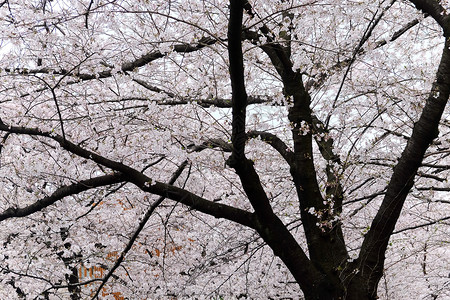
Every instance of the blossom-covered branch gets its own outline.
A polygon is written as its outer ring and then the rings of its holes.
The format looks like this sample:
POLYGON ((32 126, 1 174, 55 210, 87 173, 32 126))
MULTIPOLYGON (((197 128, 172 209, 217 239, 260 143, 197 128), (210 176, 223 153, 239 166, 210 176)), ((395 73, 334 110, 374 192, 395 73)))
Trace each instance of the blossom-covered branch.
MULTIPOLYGON (((13 69, 9 68, 4 69, 5 72, 23 75, 46 74, 68 76, 72 76, 84 81, 96 79, 108 78, 114 75, 113 70, 116 66, 108 66, 109 70, 102 71, 94 74, 74 72, 74 70, 43 68, 30 69, 24 68, 17 68, 13 69)), ((144 66, 160 58, 164 57, 169 53, 158 50, 154 50, 144 54, 137 59, 124 63, 118 68, 117 72, 127 73, 144 66)), ((175 44, 172 48, 173 51, 179 53, 187 53, 196 51, 208 46, 212 45, 217 42, 217 40, 209 37, 203 37, 196 43, 191 44, 187 43, 175 44)))

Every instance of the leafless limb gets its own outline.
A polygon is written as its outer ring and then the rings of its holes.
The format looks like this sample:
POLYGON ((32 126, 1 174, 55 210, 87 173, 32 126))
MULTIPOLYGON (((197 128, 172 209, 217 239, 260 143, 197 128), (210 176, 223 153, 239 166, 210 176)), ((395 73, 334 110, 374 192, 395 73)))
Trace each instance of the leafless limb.
POLYGON ((85 13, 85 28, 88 29, 88 21, 89 15, 92 5, 94 1, 95 0, 91 0, 89 4, 85 13))
POLYGON ((432 221, 427 223, 421 224, 414 226, 409 227, 398 230, 399 231, 395 231, 391 234, 398 234, 402 232, 403 232, 420 228, 425 227, 439 223, 444 222, 442 221, 450 220, 450 216, 442 218, 441 218, 437 220, 432 221))
POLYGON ((450 187, 417 187, 417 190, 423 191, 427 190, 432 191, 439 191, 448 192, 450 191, 450 187))
POLYGON ((0 222, 7 219, 11 218, 15 218, 27 216, 36 212, 40 211, 65 197, 77 194, 90 189, 122 182, 126 179, 121 173, 116 173, 109 175, 105 175, 89 179, 80 181, 71 185, 63 186, 59 188, 49 196, 43 198, 28 206, 21 208, 10 207, 0 214, 0 222))
POLYGON ((223 204, 218 203, 205 199, 186 190, 167 184, 153 180, 149 177, 135 169, 120 162, 109 159, 103 156, 83 148, 68 140, 64 140, 63 137, 53 132, 43 131, 37 128, 32 128, 16 126, 9 126, 0 121, 0 131, 10 132, 10 133, 44 137, 51 139, 59 144, 65 150, 80 157, 94 161, 98 164, 111 169, 114 171, 123 175, 125 180, 135 185, 143 191, 158 195, 163 196, 186 205, 203 213, 208 214, 217 218, 224 218, 248 227, 254 228, 253 214, 244 210, 223 204))

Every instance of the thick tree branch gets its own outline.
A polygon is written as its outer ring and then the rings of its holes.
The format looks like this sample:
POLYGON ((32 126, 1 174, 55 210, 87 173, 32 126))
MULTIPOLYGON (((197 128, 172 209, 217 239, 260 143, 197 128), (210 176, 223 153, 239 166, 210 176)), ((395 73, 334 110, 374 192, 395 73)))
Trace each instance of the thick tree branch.
POLYGON ((218 218, 224 218, 229 220, 251 228, 255 228, 253 214, 244 210, 207 200, 183 189, 167 184, 159 182, 153 182, 149 177, 147 182, 137 182, 139 185, 135 183, 137 185, 144 191, 163 196, 183 204, 193 209, 218 218))
POLYGON ((450 192, 450 187, 417 187, 417 190, 424 191, 435 191, 450 192))
POLYGON ((121 172, 126 176, 141 174, 141 173, 119 162, 114 161, 90 151, 83 148, 73 143, 59 135, 53 132, 42 131, 38 128, 32 128, 16 126, 9 126, 5 124, 0 120, 0 131, 3 131, 16 134, 23 134, 27 135, 36 136, 46 137, 51 139, 55 141, 64 149, 83 158, 92 160, 97 163, 104 166, 109 168, 117 172, 121 172))
MULTIPOLYGON (((401 28, 394 33, 389 40, 391 42, 395 41, 408 31, 415 26, 420 23, 419 19, 415 19, 409 22, 401 28)), ((376 42, 376 48, 379 48, 387 44, 388 42, 385 40, 380 40, 376 42)), ((428 17, 427 13, 424 17, 428 17)))
MULTIPOLYGON (((119 102, 124 103, 128 101, 142 101, 146 103, 150 102, 154 102, 160 106, 170 106, 185 105, 190 103, 194 103, 204 108, 208 108, 214 106, 220 108, 230 108, 232 107, 230 99, 220 98, 192 98, 188 100, 184 100, 172 99, 169 98, 165 99, 154 99, 146 97, 126 97, 118 99, 104 101, 111 103, 117 103, 119 102)), ((269 97, 261 96, 248 96, 248 105, 255 104, 267 104, 275 106, 279 106, 279 103, 274 103, 269 97)), ((122 111, 130 109, 148 109, 148 104, 142 104, 140 105, 132 105, 120 108, 116 108, 115 111, 122 111)), ((89 103, 89 105, 94 105, 99 103, 94 101, 93 103, 89 103)))
POLYGON ((226 162, 230 167, 234 168, 241 180, 244 189, 254 209, 257 216, 262 220, 268 220, 275 217, 272 210, 268 197, 262 187, 259 177, 254 168, 252 162, 245 157, 245 144, 247 137, 245 130, 247 101, 247 97, 244 79, 244 71, 242 45, 242 31, 243 9, 246 1, 242 0, 230 0, 230 13, 228 31, 228 41, 229 67, 232 92, 232 153, 226 162))
POLYGON ((228 30, 228 51, 230 63, 229 67, 232 91, 232 153, 227 162, 229 166, 235 169, 241 181, 247 196, 262 224, 267 220, 276 220, 278 226, 282 222, 275 216, 272 209, 268 198, 261 184, 260 179, 254 168, 253 163, 245 157, 245 143, 247 139, 247 135, 245 131, 247 101, 247 97, 244 79, 244 71, 242 45, 242 25, 244 4, 249 5, 245 0, 230 0, 230 14, 228 30))
POLYGON ((438 169, 432 172, 434 173, 439 173, 448 170, 450 170, 450 165, 442 165, 427 163, 423 163, 421 166, 423 167, 436 169, 438 169))
POLYGON ((418 10, 420 10, 426 14, 431 16, 441 27, 446 37, 450 37, 450 17, 438 0, 410 0, 410 2, 414 4, 418 10))
POLYGON ((263 239, 273 250, 275 254, 283 260, 298 282, 304 288, 305 294, 309 294, 308 288, 315 285, 320 279, 320 274, 310 261, 295 239, 279 218, 274 214, 268 198, 263 188, 259 177, 251 161, 246 158, 244 149, 247 136, 245 132, 245 123, 247 100, 244 78, 243 56, 241 43, 243 7, 246 2, 245 0, 230 0, 230 14, 228 36, 229 43, 228 48, 230 64, 230 75, 232 90, 232 137, 233 151, 227 163, 236 170, 248 199, 255 210, 254 219, 255 228, 263 239))
MULTIPOLYGON (((444 182, 448 179, 447 178, 441 177, 434 175, 429 174, 422 172, 418 172, 417 175, 418 176, 425 178, 429 178, 440 182, 444 182)), ((431 189, 433 189, 432 187, 431 189)))
POLYGON ((222 151, 227 152, 232 152, 232 145, 222 140, 218 139, 212 139, 205 142, 200 145, 190 145, 186 148, 188 148, 190 152, 197 152, 201 151, 205 149, 220 148, 222 151))
POLYGON ((293 153, 289 148, 279 137, 274 134, 268 132, 260 131, 251 131, 247 133, 248 138, 253 138, 260 137, 262 141, 263 141, 272 146, 284 159, 292 168, 293 158, 293 153))
MULTIPOLYGON (((113 76, 112 68, 104 71, 93 74, 73 72, 74 70, 43 68, 32 69, 20 68, 11 69, 5 67, 4 72, 26 75, 41 74, 49 74, 75 77, 81 80, 89 80, 105 78, 113 76)), ((146 65, 160 58, 166 57, 168 53, 163 53, 158 50, 151 51, 132 61, 126 62, 121 65, 119 72, 126 73, 146 65)), ((173 45, 173 51, 179 53, 187 53, 196 51, 213 44, 217 42, 217 40, 209 37, 202 37, 197 43, 191 44, 186 43, 173 45)))
POLYGON ((254 229, 252 218, 252 214, 243 210, 204 199, 183 189, 162 183, 152 181, 152 179, 141 172, 119 162, 111 160, 107 158, 85 149, 54 133, 43 131, 37 128, 30 128, 13 126, 9 126, 0 121, 0 130, 11 133, 47 137, 59 143, 62 148, 69 152, 90 160, 118 172, 122 173, 123 181, 127 181, 134 184, 144 191, 163 196, 186 205, 203 213, 219 218, 224 218, 254 229))
POLYGON ((387 189, 383 202, 364 240, 358 260, 356 264, 356 268, 360 268, 360 275, 364 280, 355 284, 362 284, 368 288, 368 295, 375 296, 377 285, 383 273, 384 256, 388 243, 389 239, 392 234, 406 198, 414 183, 414 179, 421 164, 426 150, 432 142, 438 135, 438 128, 441 117, 449 98, 450 92, 450 42, 447 38, 444 48, 436 76, 436 80, 433 86, 421 115, 414 127, 413 132, 395 168, 387 189))
POLYGON ((71 185, 63 186, 59 188, 51 195, 40 200, 39 200, 32 204, 23 208, 15 208, 11 207, 7 209, 2 213, 0 213, 0 222, 9 218, 15 218, 27 216, 36 212, 40 211, 65 197, 77 194, 87 190, 95 188, 119 183, 125 181, 123 174, 119 173, 114 174, 101 176, 85 180, 80 181, 71 185))
POLYGON ((258 33, 244 28, 243 38, 250 41, 255 45, 261 48, 269 57, 273 65, 282 78, 289 74, 284 71, 292 69, 292 63, 288 55, 289 51, 285 48, 273 40, 267 27, 263 26, 263 27, 259 29, 263 32, 264 36, 268 41, 268 43, 261 45, 259 43, 259 38, 262 36, 258 33))
POLYGON ((228 31, 228 45, 229 65, 232 93, 232 136, 231 138, 233 146, 232 154, 228 161, 229 165, 233 167, 241 160, 245 159, 244 154, 244 150, 246 138, 245 131, 247 100, 247 96, 244 79, 244 72, 243 55, 241 43, 242 37, 243 3, 241 0, 230 0, 230 13, 228 31))
MULTIPOLYGON (((291 165, 291 173, 297 192, 300 204, 300 211, 305 232, 308 243, 309 256, 314 265, 320 266, 321 272, 333 272, 348 258, 339 222, 329 220, 334 219, 321 194, 316 176, 316 172, 313 160, 312 135, 312 113, 310 108, 311 98, 305 88, 300 71, 294 71, 288 48, 284 47, 273 40, 270 31, 264 25, 260 30, 269 42, 262 45, 258 44, 259 34, 248 30, 244 31, 245 37, 265 51, 282 80, 284 88, 284 93, 288 101, 293 101, 293 105, 289 109, 288 117, 292 127, 292 135, 294 143, 293 163, 291 165), (322 220, 310 213, 311 208, 326 217, 322 220), (327 223, 322 229, 316 224, 327 223)), ((319 279, 319 285, 329 284, 319 279)), ((320 287, 321 292, 326 293, 326 287, 320 287)))

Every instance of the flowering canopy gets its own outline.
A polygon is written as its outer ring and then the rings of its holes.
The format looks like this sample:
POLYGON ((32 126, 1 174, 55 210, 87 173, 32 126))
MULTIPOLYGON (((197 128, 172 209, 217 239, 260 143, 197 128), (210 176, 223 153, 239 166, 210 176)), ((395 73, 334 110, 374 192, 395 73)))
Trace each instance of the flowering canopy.
POLYGON ((443 299, 450 296, 449 214, 450 127, 448 103, 450 88, 450 1, 429 0, 392 1, 278 0, 172 0, 168 1, 88 0, 0 1, 1 50, 0 55, 0 240, 0 298, 36 299, 105 299, 222 298, 389 299, 443 299))

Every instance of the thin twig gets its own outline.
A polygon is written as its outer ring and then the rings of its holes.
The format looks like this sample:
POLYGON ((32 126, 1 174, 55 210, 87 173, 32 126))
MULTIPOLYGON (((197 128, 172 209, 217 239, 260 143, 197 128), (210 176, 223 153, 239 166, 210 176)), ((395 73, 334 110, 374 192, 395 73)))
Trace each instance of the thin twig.
MULTIPOLYGON (((113 274, 116 269, 120 266, 124 259, 127 254, 132 247, 134 243, 145 226, 150 217, 154 211, 166 198, 165 196, 162 196, 152 204, 148 210, 139 224, 133 235, 130 239, 128 243, 122 252, 120 256, 113 266, 103 279, 95 294, 91 299, 97 299, 100 292, 110 278, 113 274)), ((189 162, 186 160, 181 164, 173 175, 169 182, 170 185, 174 184, 174 183, 178 178, 189 162)))

